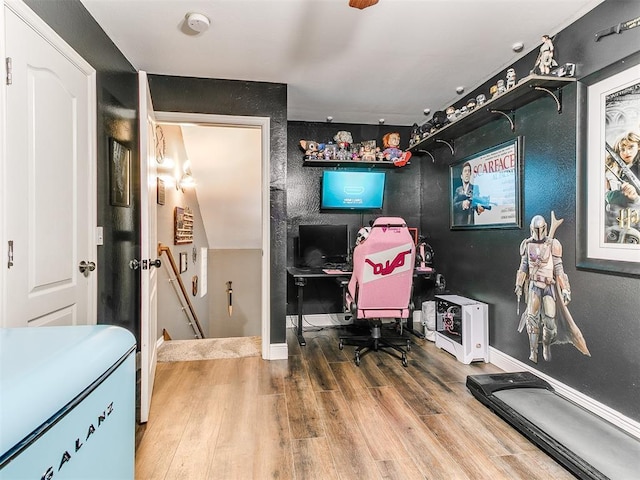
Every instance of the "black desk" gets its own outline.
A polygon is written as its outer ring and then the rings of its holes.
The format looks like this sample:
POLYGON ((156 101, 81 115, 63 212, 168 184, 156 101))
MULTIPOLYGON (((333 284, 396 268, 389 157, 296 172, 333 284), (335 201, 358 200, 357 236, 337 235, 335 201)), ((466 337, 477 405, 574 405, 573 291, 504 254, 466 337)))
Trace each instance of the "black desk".
MULTIPOLYGON (((294 278, 294 282, 297 287, 298 315, 297 338, 300 346, 305 346, 306 342, 303 336, 303 308, 304 288, 309 278, 332 278, 349 280, 351 276, 351 272, 347 272, 336 270, 324 270, 320 268, 311 268, 287 267, 287 273, 294 278)), ((435 277, 435 270, 429 269, 427 270, 414 270, 414 277, 422 277, 430 279, 435 277)), ((426 338, 423 334, 413 328, 413 319, 411 313, 407 321, 406 330, 420 338, 426 338)))
POLYGON ((330 270, 331 274, 320 268, 310 268, 288 267, 287 268, 288 273, 294 278, 294 282, 297 287, 298 315, 297 338, 300 345, 305 346, 306 342, 303 336, 303 299, 304 287, 306 286, 308 278, 334 278, 338 279, 343 278, 348 281, 351 275, 351 272, 345 272, 337 270, 330 270))

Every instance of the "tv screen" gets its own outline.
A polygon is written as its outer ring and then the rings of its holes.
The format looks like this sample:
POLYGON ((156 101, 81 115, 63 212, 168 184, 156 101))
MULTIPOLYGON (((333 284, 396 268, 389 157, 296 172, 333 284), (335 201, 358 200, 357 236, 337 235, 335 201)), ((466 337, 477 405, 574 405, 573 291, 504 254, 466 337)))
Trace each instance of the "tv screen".
POLYGON ((323 174, 321 196, 321 209, 373 210, 382 210, 386 175, 385 172, 371 171, 355 171, 325 170, 323 174))
POLYGON ((299 225, 299 236, 297 265, 303 267, 320 267, 327 266, 332 263, 339 264, 346 262, 349 248, 348 230, 348 226, 346 225, 299 225))

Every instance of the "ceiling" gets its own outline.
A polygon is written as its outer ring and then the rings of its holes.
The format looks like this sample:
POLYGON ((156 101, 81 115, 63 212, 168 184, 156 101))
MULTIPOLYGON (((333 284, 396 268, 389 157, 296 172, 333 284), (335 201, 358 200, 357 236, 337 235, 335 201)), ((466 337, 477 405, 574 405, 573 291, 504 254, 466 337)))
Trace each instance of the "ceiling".
POLYGON ((80 0, 134 67, 155 74, 283 83, 288 85, 288 120, 324 121, 330 116, 338 123, 376 124, 382 119, 388 125, 409 125, 427 120, 424 109, 440 110, 462 98, 455 90, 459 85, 470 91, 502 71, 522 56, 540 47, 542 34, 554 35, 604 0, 380 0, 378 4, 362 10, 349 7, 348 0, 80 0), (202 13, 210 19, 211 27, 199 34, 186 26, 185 15, 192 12, 202 13), (525 45, 521 52, 514 52, 512 46, 519 41, 525 45))

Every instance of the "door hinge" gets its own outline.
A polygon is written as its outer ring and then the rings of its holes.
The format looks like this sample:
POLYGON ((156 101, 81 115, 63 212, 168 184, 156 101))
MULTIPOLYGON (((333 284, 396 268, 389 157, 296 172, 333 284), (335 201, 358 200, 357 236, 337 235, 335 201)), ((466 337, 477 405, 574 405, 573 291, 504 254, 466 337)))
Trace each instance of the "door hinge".
POLYGON ((6 57, 5 64, 6 62, 6 84, 8 85, 12 85, 12 61, 11 57, 6 57))

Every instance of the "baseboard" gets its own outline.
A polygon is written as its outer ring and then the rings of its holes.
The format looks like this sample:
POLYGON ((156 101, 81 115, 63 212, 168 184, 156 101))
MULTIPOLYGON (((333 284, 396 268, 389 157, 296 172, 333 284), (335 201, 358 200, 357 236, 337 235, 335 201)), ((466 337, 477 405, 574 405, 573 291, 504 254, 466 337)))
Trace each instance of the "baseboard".
POLYGON ((288 348, 286 343, 280 343, 276 344, 270 344, 269 347, 268 357, 265 357, 264 352, 262 358, 266 360, 286 360, 288 357, 288 348))
POLYGON ((600 417, 636 438, 640 439, 640 424, 605 405, 568 386, 520 361, 490 346, 489 351, 489 362, 507 372, 528 371, 548 382, 555 389, 557 393, 570 400, 589 411, 600 417))
MULTIPOLYGON (((309 314, 303 315, 303 331, 307 328, 315 328, 332 327, 351 324, 351 321, 345 320, 345 313, 333 313, 331 314, 309 314)), ((287 315, 287 328, 297 328, 298 319, 298 315, 287 315)))

